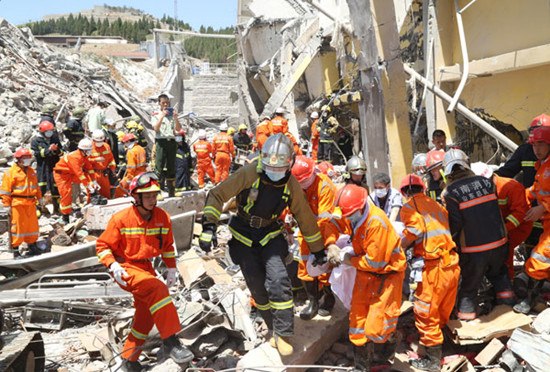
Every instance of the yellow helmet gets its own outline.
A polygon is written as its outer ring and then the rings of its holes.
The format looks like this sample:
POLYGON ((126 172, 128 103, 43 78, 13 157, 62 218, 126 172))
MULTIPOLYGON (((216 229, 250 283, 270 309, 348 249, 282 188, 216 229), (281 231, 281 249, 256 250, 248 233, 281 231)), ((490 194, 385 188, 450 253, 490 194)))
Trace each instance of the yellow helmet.
POLYGON ((229 127, 227 131, 228 136, 229 135, 233 135, 235 132, 236 131, 234 127, 229 127))
POLYGON ((331 112, 331 109, 329 105, 324 105, 323 107, 322 105, 321 111, 327 112, 331 112))
POLYGON ((119 142, 122 141, 123 136, 124 138, 125 133, 122 131, 117 131, 116 134, 119 142))
POLYGON ((138 127, 138 123, 136 121, 130 120, 132 121, 128 121, 125 126, 126 126, 127 129, 137 129, 138 127))
POLYGON ((238 131, 245 130, 249 129, 248 128, 246 124, 243 123, 238 126, 238 131))

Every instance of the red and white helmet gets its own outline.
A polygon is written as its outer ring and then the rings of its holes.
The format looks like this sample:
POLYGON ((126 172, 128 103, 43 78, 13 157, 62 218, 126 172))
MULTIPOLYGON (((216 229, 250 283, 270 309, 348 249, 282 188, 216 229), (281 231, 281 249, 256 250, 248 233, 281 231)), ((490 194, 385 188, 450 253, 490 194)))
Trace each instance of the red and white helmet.
POLYGON ((24 157, 32 158, 33 156, 32 152, 27 148, 21 147, 19 147, 15 152, 14 156, 16 160, 24 157))
POLYGON ((550 116, 547 116, 549 115, 542 113, 544 114, 539 115, 534 118, 533 119, 531 123, 530 122, 529 130, 532 130, 537 127, 544 126, 550 126, 550 116))
POLYGON ((442 164, 445 156, 445 151, 443 150, 432 150, 427 153, 426 158, 426 166, 427 170, 430 170, 442 164))
POLYGON ((136 136, 132 133, 127 133, 123 136, 122 141, 122 143, 126 143, 128 142, 137 140, 136 136))
POLYGON ((51 131, 55 129, 54 125, 50 122, 45 120, 41 122, 40 121, 39 128, 38 126, 40 132, 43 133, 47 131, 51 131))
POLYGON ((133 178, 130 184, 129 189, 130 194, 133 195, 134 193, 138 194, 140 193, 155 192, 159 192, 161 189, 158 180, 158 176, 153 172, 144 172, 133 178))
POLYGON ((529 143, 534 144, 532 143, 539 142, 544 142, 548 144, 550 144, 550 126, 542 126, 534 129, 529 138, 529 143))
POLYGON ((302 182, 309 179, 313 174, 315 170, 315 161, 312 159, 302 155, 296 157, 295 162, 291 170, 292 175, 296 178, 298 182, 302 182))

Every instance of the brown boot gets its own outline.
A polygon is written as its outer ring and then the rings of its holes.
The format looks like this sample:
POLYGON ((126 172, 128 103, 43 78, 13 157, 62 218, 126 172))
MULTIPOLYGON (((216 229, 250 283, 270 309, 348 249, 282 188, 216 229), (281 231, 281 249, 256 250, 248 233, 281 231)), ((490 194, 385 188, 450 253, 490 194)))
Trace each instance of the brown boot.
POLYGON ((278 350, 281 356, 288 356, 292 354, 293 352, 293 346, 290 344, 289 337, 285 336, 280 336, 276 334, 274 334, 274 339, 278 350))

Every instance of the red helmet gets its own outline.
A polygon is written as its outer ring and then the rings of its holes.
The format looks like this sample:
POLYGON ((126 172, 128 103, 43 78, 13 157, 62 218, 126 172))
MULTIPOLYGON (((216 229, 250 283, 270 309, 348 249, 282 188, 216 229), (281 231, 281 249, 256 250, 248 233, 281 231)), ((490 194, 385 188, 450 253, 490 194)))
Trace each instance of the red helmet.
POLYGON ((442 164, 445 155, 445 151, 441 150, 432 150, 427 153, 426 161, 426 165, 427 169, 434 168, 442 164))
POLYGON ((535 128, 529 138, 529 143, 534 144, 532 143, 539 142, 544 142, 548 144, 550 144, 550 126, 540 126, 542 127, 535 128))
POLYGON ((153 192, 157 192, 161 190, 158 180, 158 176, 153 172, 144 172, 133 178, 130 184, 129 189, 130 194, 139 193, 153 192))
POLYGON ((130 142, 131 141, 135 141, 137 139, 135 135, 132 133, 127 133, 123 136, 122 141, 122 143, 130 142))
POLYGON ((295 162, 291 170, 292 175, 299 181, 297 182, 303 182, 311 177, 315 169, 315 161, 312 159, 302 155, 296 157, 295 162))
POLYGON ((331 163, 327 161, 323 161, 316 166, 319 171, 324 174, 330 176, 334 171, 334 167, 331 163))
POLYGON ((53 129, 55 128, 53 124, 54 123, 52 123, 48 121, 41 121, 39 125, 39 131, 43 133, 47 131, 55 130, 53 129))
POLYGON ((542 114, 534 118, 530 124, 529 129, 531 130, 534 128, 542 126, 550 126, 550 116, 549 116, 545 114, 542 114))
POLYGON ((23 157, 31 157, 33 156, 31 151, 27 148, 19 147, 16 151, 14 155, 15 159, 19 159, 23 157))
POLYGON ((339 191, 336 197, 337 205, 340 209, 344 217, 348 216, 361 209, 366 205, 368 196, 368 192, 365 188, 355 185, 351 184, 347 184, 339 191))
POLYGON ((423 191, 425 189, 425 185, 421 177, 416 174, 407 174, 403 179, 401 183, 400 189, 403 193, 403 189, 409 187, 414 186, 418 186, 422 187, 423 191))

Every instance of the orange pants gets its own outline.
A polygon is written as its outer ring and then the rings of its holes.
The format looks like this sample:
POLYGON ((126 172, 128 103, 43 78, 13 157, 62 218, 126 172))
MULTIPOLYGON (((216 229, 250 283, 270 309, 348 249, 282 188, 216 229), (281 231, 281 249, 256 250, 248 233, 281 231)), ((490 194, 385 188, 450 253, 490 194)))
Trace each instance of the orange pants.
POLYGON ((543 220, 543 231, 538 243, 533 250, 530 257, 525 264, 525 272, 532 278, 538 280, 550 280, 550 220, 543 220))
POLYGON ((72 213, 72 187, 73 183, 80 183, 78 178, 74 177, 70 174, 58 172, 54 172, 54 179, 58 189, 60 196, 60 210, 61 214, 67 215, 72 213))
POLYGON ((455 304, 460 274, 460 268, 458 264, 458 255, 452 252, 450 265, 443 267, 441 259, 431 260, 426 260, 422 275, 422 282, 418 284, 415 294, 414 307, 415 323, 420 335, 420 343, 425 346, 430 347, 443 344, 443 335, 442 330, 448 321, 455 304))
POLYGON ((124 278, 128 285, 120 288, 132 293, 134 300, 135 313, 133 321, 132 328, 124 345, 122 353, 122 357, 130 361, 137 361, 141 352, 140 346, 143 345, 154 324, 157 328, 161 338, 165 339, 175 334, 181 330, 181 326, 175 305, 173 303, 167 287, 161 280, 157 279, 154 270, 150 264, 140 264, 122 263, 121 266, 128 272, 128 277, 124 278))
POLYGON ((508 269, 508 275, 510 279, 513 279, 515 274, 514 271, 514 251, 516 247, 526 240, 529 237, 534 223, 525 221, 519 225, 519 226, 508 233, 509 252, 506 264, 508 269))
POLYGON ((215 162, 216 169, 215 176, 215 183, 217 184, 227 179, 229 175, 229 171, 231 163, 231 158, 229 154, 221 152, 216 153, 215 162))
POLYGON ((96 170, 95 175, 95 179, 100 186, 99 194, 104 197, 108 199, 110 198, 110 191, 111 187, 108 176, 103 174, 103 171, 100 171, 96 170))
POLYGON ((351 307, 349 317, 349 338, 352 343, 357 346, 364 346, 367 342, 384 343, 395 332, 399 316, 402 297, 402 288, 405 272, 397 272, 381 275, 375 275, 365 271, 357 270, 351 303, 351 307))
POLYGON ((35 243, 39 236, 39 230, 38 219, 36 213, 36 205, 34 204, 12 206, 11 211, 11 243, 13 248, 18 247, 24 242, 28 244, 35 243))
POLYGON ((198 182, 199 188, 203 188, 205 184, 205 180, 204 179, 206 174, 209 177, 211 182, 215 182, 215 174, 210 159, 205 159, 207 160, 198 160, 197 163, 197 170, 198 182))
POLYGON ((317 139, 312 141, 312 148, 311 157, 313 160, 317 160, 318 151, 319 143, 319 139, 317 139))
MULTIPOLYGON (((298 263, 298 273, 297 275, 300 280, 309 282, 315 279, 309 275, 307 271, 307 263, 310 253, 309 247, 306 242, 305 242, 301 233, 298 233, 298 239, 301 259, 298 263)), ((326 273, 317 277, 317 278, 322 286, 328 286, 329 284, 330 273, 326 273)))

